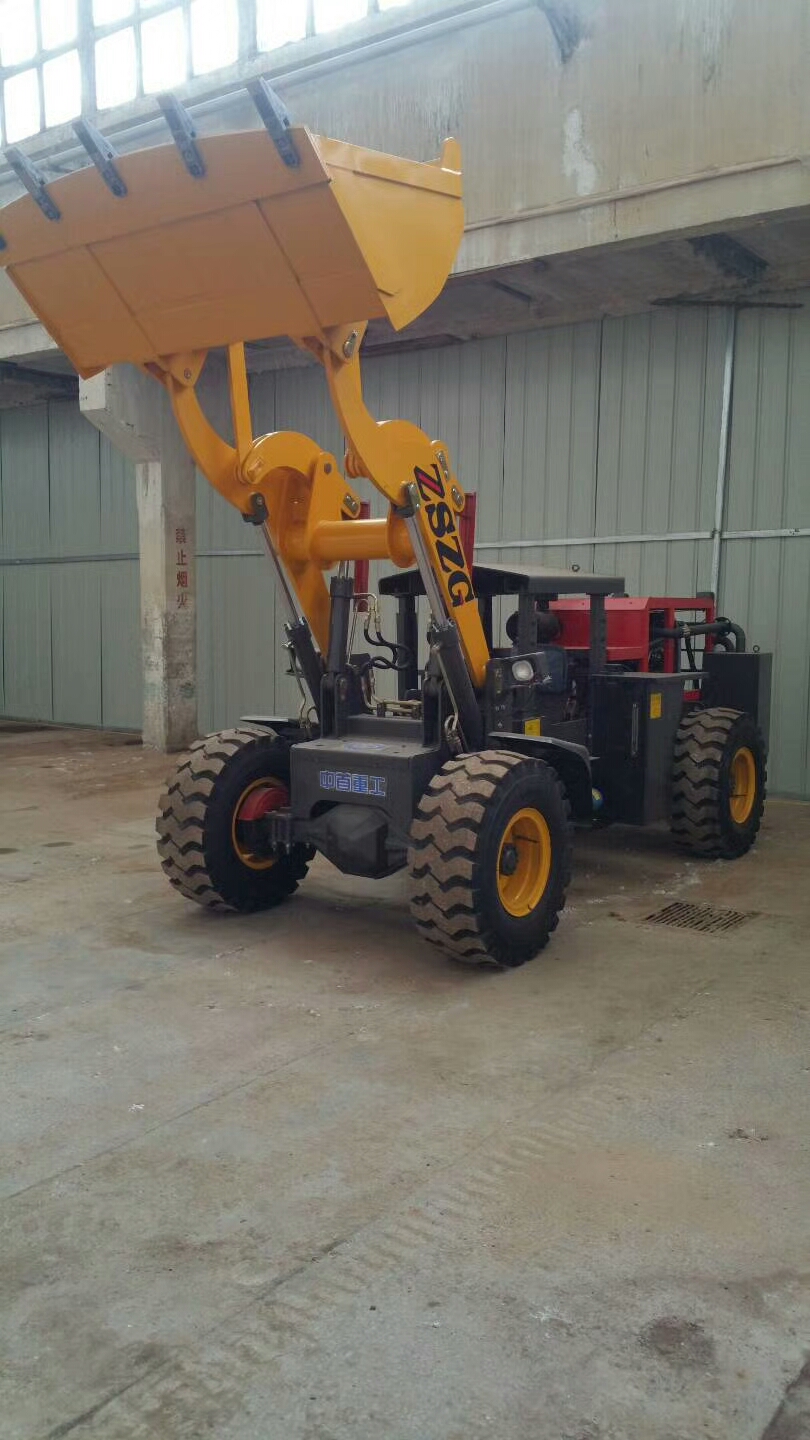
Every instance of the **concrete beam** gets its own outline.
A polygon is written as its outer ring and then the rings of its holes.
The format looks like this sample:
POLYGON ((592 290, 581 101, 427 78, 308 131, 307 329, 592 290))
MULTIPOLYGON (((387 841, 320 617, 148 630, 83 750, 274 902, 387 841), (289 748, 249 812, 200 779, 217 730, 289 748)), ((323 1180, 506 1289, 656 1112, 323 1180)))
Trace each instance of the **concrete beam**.
POLYGON ((78 393, 77 379, 71 375, 45 373, 0 361, 0 410, 41 404, 51 400, 76 400, 78 393))
POLYGON ((541 258, 552 258, 619 244, 624 246, 647 242, 664 243, 686 235, 742 228, 753 222, 777 222, 810 206, 810 170, 804 157, 790 156, 735 165, 723 171, 705 172, 565 199, 482 221, 473 222, 466 227, 453 274, 462 276, 541 258))
MULTIPOLYGON (((761 0, 708 0, 690 5, 661 0, 476 0, 415 0, 413 5, 286 47, 230 74, 195 81, 185 94, 201 136, 258 126, 256 111, 242 84, 260 68, 270 75, 297 121, 352 142, 428 160, 438 153, 443 136, 454 133, 462 146, 467 225, 454 272, 456 284, 487 279, 494 271, 541 262, 554 268, 581 256, 587 267, 600 250, 618 255, 615 285, 605 270, 607 301, 554 303, 555 275, 523 323, 552 323, 633 309, 691 293, 694 287, 655 282, 648 297, 637 294, 620 253, 631 246, 666 248, 687 236, 785 224, 810 208, 810 107, 796 99, 807 94, 804 57, 810 44, 810 6, 803 0, 764 6, 761 0)), ((0 275, 0 360, 45 350, 50 343, 4 275, 0 275)), ((104 126, 122 152, 167 141, 166 126, 151 98, 106 116, 104 126)), ((26 143, 26 148, 53 177, 88 161, 68 126, 26 143)), ((445 328, 451 339, 479 333, 475 296, 466 321, 445 328)), ((16 179, 0 161, 0 202, 20 192, 16 179)), ((768 286, 808 284, 804 271, 783 279, 772 266, 768 286)), ((493 324, 504 331, 513 324, 503 302, 493 324)), ((704 296, 711 282, 697 275, 693 292, 704 296)))
MULTIPOLYGON (((467 274, 540 257, 710 227, 723 229, 755 215, 776 214, 810 204, 810 108, 798 98, 806 95, 805 58, 810 40, 810 8, 805 1, 709 0, 690 5, 664 0, 481 0, 461 7, 457 0, 416 0, 405 15, 396 9, 332 34, 292 44, 233 73, 195 82, 185 93, 201 135, 258 126, 254 105, 240 85, 259 70, 269 74, 296 121, 351 142, 427 160, 435 157, 446 134, 456 134, 462 145, 467 227, 455 273, 467 274)), ((104 127, 122 151, 167 141, 167 130, 151 98, 110 113, 104 127)), ((88 160, 67 126, 26 143, 26 150, 54 176, 88 160)), ((0 161, 0 202, 19 192, 19 185, 0 161)), ((0 325, 7 307, 0 287, 0 325)))
POLYGON ((84 415, 120 450, 135 463, 139 530, 144 743, 164 751, 183 749, 197 736, 195 533, 195 468, 177 429, 166 394, 158 383, 128 366, 120 366, 80 383, 80 407, 84 415))
MULTIPOLYGON (((19 322, 9 321, 0 324, 0 360, 18 360, 45 353, 55 353, 59 350, 56 343, 41 324, 35 320, 19 322)), ((0 314, 2 314, 2 301, 5 297, 5 291, 0 299, 0 314)))

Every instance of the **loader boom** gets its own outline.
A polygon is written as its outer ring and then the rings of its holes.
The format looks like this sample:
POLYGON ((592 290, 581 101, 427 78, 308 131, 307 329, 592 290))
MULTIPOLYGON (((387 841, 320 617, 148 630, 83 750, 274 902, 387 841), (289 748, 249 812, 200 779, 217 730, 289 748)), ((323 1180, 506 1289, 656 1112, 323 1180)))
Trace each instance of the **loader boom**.
MULTIPOLYGON (((467 675, 445 673, 458 708, 484 683, 489 652, 458 528, 466 497, 451 469, 446 447, 405 420, 375 421, 363 402, 359 349, 369 320, 385 317, 398 329, 422 312, 441 290, 456 254, 463 227, 459 147, 450 139, 434 164, 417 164, 285 126, 281 135, 259 101, 271 91, 265 86, 256 103, 268 129, 215 137, 115 157, 116 188, 89 167, 32 191, 3 210, 1 265, 83 377, 120 361, 139 365, 165 386, 186 445, 210 484, 263 531, 296 620, 303 618, 324 658, 329 644, 331 601, 324 573, 343 561, 380 558, 420 569, 436 626, 459 639, 467 675), (286 334, 320 362, 346 441, 345 469, 312 439, 292 431, 253 435, 244 343, 286 334), (222 438, 207 419, 195 391, 209 350, 226 349, 234 444, 222 438), (363 519, 353 482, 365 478, 389 501, 386 519, 363 519)), ((181 107, 163 105, 171 122, 181 107)))

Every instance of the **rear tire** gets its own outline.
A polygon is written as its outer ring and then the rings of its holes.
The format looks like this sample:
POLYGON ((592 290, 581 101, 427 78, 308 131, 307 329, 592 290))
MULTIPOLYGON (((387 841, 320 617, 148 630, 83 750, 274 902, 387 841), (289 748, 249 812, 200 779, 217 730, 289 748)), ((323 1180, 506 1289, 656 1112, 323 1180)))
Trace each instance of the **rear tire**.
POLYGON ((677 841, 701 857, 737 859, 751 848, 759 831, 766 795, 766 750, 762 735, 750 714, 723 708, 711 708, 685 716, 676 736, 673 775, 672 832, 677 841))
POLYGON ((525 963, 542 950, 556 927, 571 874, 572 832, 569 804, 561 781, 549 765, 505 751, 488 750, 449 761, 432 781, 420 803, 411 827, 408 857, 411 913, 421 936, 461 961, 511 968, 525 963))
POLYGON ((277 800, 288 796, 290 773, 288 745, 260 727, 242 726, 198 740, 181 759, 166 792, 161 796, 156 824, 161 865, 171 884, 189 899, 210 910, 252 912, 273 907, 292 895, 307 872, 307 864, 313 853, 308 846, 294 845, 290 852, 277 857, 253 856, 240 839, 238 816, 247 795, 275 783, 277 800))

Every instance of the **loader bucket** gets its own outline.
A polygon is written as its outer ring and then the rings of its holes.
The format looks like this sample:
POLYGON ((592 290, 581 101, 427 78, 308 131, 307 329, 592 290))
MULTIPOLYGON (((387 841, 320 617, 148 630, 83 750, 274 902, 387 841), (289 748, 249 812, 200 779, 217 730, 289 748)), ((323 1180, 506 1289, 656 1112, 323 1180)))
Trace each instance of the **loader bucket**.
POLYGON ((459 154, 455 141, 446 142, 441 159, 431 164, 416 163, 312 134, 303 127, 289 130, 300 161, 291 168, 264 129, 198 140, 205 174, 194 177, 174 144, 115 157, 115 169, 127 192, 116 196, 93 166, 79 170, 9 204, 0 214, 0 262, 37 316, 84 378, 114 363, 152 364, 167 356, 285 335, 297 340, 321 339, 329 328, 387 316, 397 330, 421 313, 440 292, 455 258, 463 227, 459 154))

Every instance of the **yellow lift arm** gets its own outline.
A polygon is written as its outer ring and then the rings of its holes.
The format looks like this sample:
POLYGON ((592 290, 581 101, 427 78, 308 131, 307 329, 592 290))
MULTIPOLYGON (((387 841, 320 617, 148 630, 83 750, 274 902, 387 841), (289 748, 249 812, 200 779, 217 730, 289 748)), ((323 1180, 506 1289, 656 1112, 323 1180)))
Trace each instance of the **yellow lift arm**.
POLYGON ((459 146, 449 139, 433 164, 416 163, 312 134, 278 121, 278 104, 266 84, 253 94, 267 129, 196 139, 187 114, 171 96, 160 99, 177 143, 120 156, 84 121, 76 129, 94 164, 50 183, 18 151, 6 153, 29 193, 2 210, 0 264, 83 378, 121 361, 138 365, 164 384, 187 447, 212 485, 247 517, 264 526, 269 548, 286 573, 323 655, 328 645, 330 597, 323 573, 341 560, 390 558, 398 567, 418 563, 435 619, 455 621, 471 680, 481 687, 489 653, 457 524, 466 501, 443 446, 406 421, 375 421, 363 401, 359 353, 368 320, 387 316, 398 330, 426 309, 445 284, 463 232, 463 212, 459 146), (286 334, 321 363, 346 440, 345 479, 336 460, 305 435, 284 431, 253 436, 244 343, 286 334), (222 347, 227 351, 234 444, 224 441, 204 415, 195 389, 209 350, 222 347), (353 481, 365 477, 390 501, 386 520, 362 519, 353 481))

